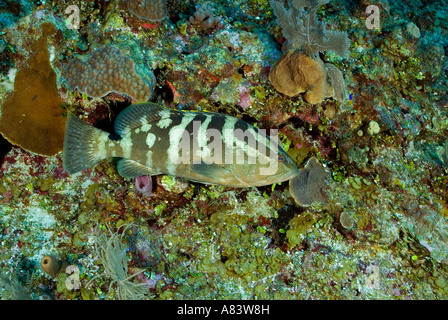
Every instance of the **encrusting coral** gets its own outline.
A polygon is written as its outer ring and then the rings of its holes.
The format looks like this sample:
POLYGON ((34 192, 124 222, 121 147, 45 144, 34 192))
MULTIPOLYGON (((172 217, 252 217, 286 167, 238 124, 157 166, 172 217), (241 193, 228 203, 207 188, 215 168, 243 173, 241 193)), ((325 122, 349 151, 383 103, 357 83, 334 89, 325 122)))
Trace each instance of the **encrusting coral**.
POLYGON ((32 53, 25 66, 17 72, 14 85, 14 93, 2 106, 0 121, 0 131, 8 141, 32 152, 49 156, 54 155, 62 150, 65 130, 65 120, 62 116, 62 112, 60 108, 62 101, 57 90, 56 75, 49 61, 50 56, 47 44, 47 38, 57 32, 52 23, 44 23, 41 25, 42 35, 32 45, 32 53))
POLYGON ((144 20, 148 20, 152 22, 159 22, 164 19, 167 15, 166 0, 129 0, 127 2, 128 10, 132 13, 139 18, 144 20))
POLYGON ((324 73, 324 67, 323 63, 315 60, 299 52, 293 53, 292 51, 288 51, 285 55, 274 64, 269 75, 269 78, 274 87, 280 92, 288 96, 295 96, 301 93, 307 92, 306 100, 311 103, 321 102, 327 94, 326 85, 326 73, 324 73))
POLYGON ((146 101, 152 96, 152 92, 155 81, 153 76, 146 81, 136 72, 134 61, 123 54, 121 50, 113 46, 106 46, 101 49, 94 51, 86 62, 77 59, 71 60, 67 66, 65 72, 65 77, 69 85, 73 89, 77 88, 82 93, 84 93, 93 98, 100 98, 112 92, 125 94, 137 101, 146 101))
POLYGON ((294 0, 289 10, 276 0, 271 0, 271 5, 285 36, 288 41, 285 46, 286 51, 270 70, 269 78, 276 90, 288 96, 292 97, 305 92, 305 100, 313 104, 319 103, 326 98, 332 97, 336 100, 345 101, 345 86, 342 73, 335 65, 328 63, 324 64, 318 56, 318 52, 331 50, 342 56, 347 54, 350 43, 346 32, 326 30, 324 24, 315 18, 315 14, 318 7, 329 2, 329 0, 294 0))

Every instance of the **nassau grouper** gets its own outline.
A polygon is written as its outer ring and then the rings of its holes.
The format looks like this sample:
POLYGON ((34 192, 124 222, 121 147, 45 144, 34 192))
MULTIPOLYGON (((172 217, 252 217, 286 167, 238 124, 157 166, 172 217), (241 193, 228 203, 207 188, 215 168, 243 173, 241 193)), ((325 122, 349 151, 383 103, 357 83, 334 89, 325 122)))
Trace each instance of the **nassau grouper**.
POLYGON ((120 157, 116 168, 122 177, 131 178, 143 175, 169 174, 200 183, 237 187, 263 186, 290 180, 298 175, 299 170, 294 162, 278 143, 277 130, 270 130, 270 134, 230 115, 210 112, 178 111, 164 108, 152 103, 137 103, 128 107, 117 116, 114 125, 114 133, 109 133, 89 125, 69 112, 67 120, 63 153, 63 164, 66 171, 71 174, 84 170, 109 157, 120 157))

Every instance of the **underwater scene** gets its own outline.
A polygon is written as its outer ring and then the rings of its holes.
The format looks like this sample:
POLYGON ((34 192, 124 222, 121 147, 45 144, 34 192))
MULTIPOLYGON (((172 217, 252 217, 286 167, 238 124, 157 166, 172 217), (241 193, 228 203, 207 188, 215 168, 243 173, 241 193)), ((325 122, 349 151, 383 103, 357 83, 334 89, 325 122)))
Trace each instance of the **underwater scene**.
MULTIPOLYGON (((444 0, 106 0, 0 0, 0 299, 5 300, 426 300, 448 299, 448 61, 448 3, 444 0)), ((185 307, 177 313, 196 312, 185 307)))

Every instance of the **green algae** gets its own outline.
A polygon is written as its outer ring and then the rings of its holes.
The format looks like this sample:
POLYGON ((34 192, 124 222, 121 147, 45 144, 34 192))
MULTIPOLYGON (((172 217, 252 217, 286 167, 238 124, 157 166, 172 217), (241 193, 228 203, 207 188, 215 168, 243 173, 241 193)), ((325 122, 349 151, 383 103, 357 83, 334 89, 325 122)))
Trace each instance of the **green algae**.
POLYGON ((308 213, 306 214, 297 216, 290 220, 289 224, 289 228, 286 232, 286 236, 288 240, 288 244, 291 248, 297 245, 300 245, 305 238, 307 232, 309 232, 312 227, 317 221, 315 217, 314 218, 312 214, 308 213))

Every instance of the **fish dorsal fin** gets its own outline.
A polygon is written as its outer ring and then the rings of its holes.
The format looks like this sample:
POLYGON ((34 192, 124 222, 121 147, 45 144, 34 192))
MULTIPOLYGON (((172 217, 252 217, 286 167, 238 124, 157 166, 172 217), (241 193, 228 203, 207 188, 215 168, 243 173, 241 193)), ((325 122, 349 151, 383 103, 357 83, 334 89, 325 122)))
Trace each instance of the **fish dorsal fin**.
POLYGON ((122 176, 126 178, 132 178, 143 175, 150 175, 148 176, 160 174, 160 172, 155 172, 148 167, 138 162, 128 159, 122 159, 118 161, 117 166, 118 173, 122 176))
POLYGON ((120 112, 115 121, 114 126, 114 131, 118 134, 122 135, 128 133, 128 132, 145 124, 154 122, 159 120, 165 117, 168 117, 172 114, 178 112, 178 111, 167 109, 153 103, 147 102, 141 103, 133 104, 128 107, 121 112, 120 112))

